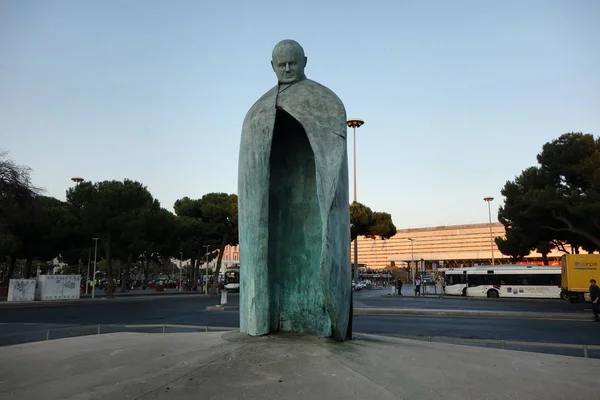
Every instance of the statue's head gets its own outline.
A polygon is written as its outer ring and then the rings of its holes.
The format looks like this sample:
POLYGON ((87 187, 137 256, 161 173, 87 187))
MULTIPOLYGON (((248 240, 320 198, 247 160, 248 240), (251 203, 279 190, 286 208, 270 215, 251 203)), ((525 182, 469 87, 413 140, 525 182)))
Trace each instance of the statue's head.
POLYGON ((287 84, 306 79, 304 71, 307 61, 303 49, 300 44, 293 40, 283 40, 276 45, 273 51, 271 64, 277 76, 279 83, 287 84))

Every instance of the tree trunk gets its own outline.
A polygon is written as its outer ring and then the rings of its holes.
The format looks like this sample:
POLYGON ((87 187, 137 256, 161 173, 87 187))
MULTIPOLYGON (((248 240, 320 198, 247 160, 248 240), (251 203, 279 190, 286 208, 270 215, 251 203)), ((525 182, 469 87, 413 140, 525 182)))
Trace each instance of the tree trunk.
POLYGON ((6 280, 7 280, 7 284, 10 279, 11 279, 14 272, 14 270, 16 266, 17 259, 15 255, 11 255, 10 258, 9 267, 6 280))
POLYGON ((148 257, 144 256, 142 259, 143 277, 144 281, 147 282, 149 278, 149 267, 150 265, 148 257))
POLYGON ((223 257, 225 248, 227 245, 228 240, 228 236, 224 236, 222 240, 221 245, 219 249, 219 253, 217 259, 217 263, 215 269, 213 273, 213 284, 211 290, 211 294, 215 295, 217 294, 218 278, 219 272, 220 270, 223 257))
POLYGON ((27 256, 26 261, 25 268, 23 274, 23 278, 25 279, 29 279, 31 275, 31 271, 32 263, 33 260, 31 256, 27 256))
POLYGON ((130 254, 127 259, 125 277, 125 279, 122 279, 121 282, 122 291, 126 291, 129 287, 127 282, 130 276, 130 274, 132 263, 132 255, 130 254))
POLYGON ((113 298, 113 290, 114 284, 113 286, 112 265, 112 261, 111 256, 112 258, 111 247, 111 234, 109 231, 107 235, 106 250, 106 258, 107 256, 106 264, 106 268, 108 285, 107 290, 108 288, 107 297, 109 299, 113 298))
POLYGON ((548 266, 549 265, 548 254, 549 253, 542 253, 542 257, 543 263, 544 266, 548 266))
POLYGON ((572 254, 579 254, 579 246, 571 244, 572 254))
MULTIPOLYGON (((563 222, 568 228, 561 228, 557 229, 552 227, 553 230, 564 231, 568 231, 584 237, 589 240, 593 243, 600 249, 600 239, 592 234, 584 230, 575 227, 569 219, 553 211, 553 217, 557 220, 563 222)), ((574 250, 573 254, 579 254, 579 250, 578 245, 574 250)))
POLYGON ((192 257, 190 261, 191 261, 190 268, 191 266, 191 278, 192 282, 191 289, 193 291, 197 291, 197 269, 196 264, 197 260, 196 259, 192 257))

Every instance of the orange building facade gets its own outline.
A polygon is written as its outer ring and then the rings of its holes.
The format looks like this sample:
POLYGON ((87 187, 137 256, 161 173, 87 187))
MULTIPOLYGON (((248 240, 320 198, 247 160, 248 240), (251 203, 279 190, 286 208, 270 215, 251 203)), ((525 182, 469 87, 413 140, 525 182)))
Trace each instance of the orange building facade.
MULTIPOLYGON (((366 267, 370 269, 381 269, 393 265, 406 268, 412 260, 418 262, 423 259, 428 269, 433 265, 437 267, 454 267, 462 265, 466 266, 491 264, 492 256, 492 247, 496 264, 500 263, 505 264, 510 262, 510 258, 500 253, 496 245, 490 240, 490 223, 472 224, 398 230, 392 238, 384 240, 380 239, 369 239, 362 236, 358 238, 358 262, 361 267, 366 267)), ((240 263, 239 252, 239 245, 226 247, 223 255, 222 270, 240 263)), ((492 237, 505 237, 504 225, 495 222, 492 226, 492 237)), ((556 264, 560 259, 563 253, 555 249, 547 256, 552 264, 556 264)), ((541 263, 542 259, 540 254, 533 252, 525 260, 532 263, 541 263)), ((353 263, 353 250, 351 245, 351 259, 353 263)))
MULTIPOLYGON (((424 260, 427 266, 448 267, 464 265, 466 266, 491 264, 493 251, 495 262, 504 264, 509 263, 510 257, 502 255, 490 238, 490 223, 407 229, 400 229, 391 239, 370 239, 363 237, 358 237, 358 264, 365 264, 370 269, 381 269, 391 265, 406 267, 413 260, 417 261, 424 260)), ((495 222, 492 226, 492 237, 505 237, 504 225, 495 222)), ((541 255, 533 251, 525 260, 534 263, 541 263, 541 255)), ((557 262, 563 253, 554 249, 548 256, 550 261, 557 262)))

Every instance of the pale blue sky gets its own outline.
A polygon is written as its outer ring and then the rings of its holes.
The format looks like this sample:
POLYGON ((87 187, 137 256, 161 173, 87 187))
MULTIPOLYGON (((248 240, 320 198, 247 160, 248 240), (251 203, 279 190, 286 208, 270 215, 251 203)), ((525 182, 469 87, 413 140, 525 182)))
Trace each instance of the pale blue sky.
MULTIPOLYGON (((272 47, 284 37, 300 41, 308 56, 307 76, 329 87, 344 101, 349 116, 366 120, 358 135, 358 199, 375 210, 391 212, 398 228, 446 225, 487 221, 487 207, 482 197, 495 196, 494 208, 501 204, 500 187, 534 162, 542 144, 570 130, 600 134, 600 0, 465 1, 282 1, 46 1, 4 0, 0 2, 0 149, 8 150, 13 159, 34 169, 33 180, 50 194, 62 199, 75 174, 91 181, 129 178, 142 181, 169 210, 177 198, 216 191, 237 192, 237 163, 241 126, 247 109, 277 81, 269 64, 272 47)), ((352 169, 352 141, 348 142, 352 169)))

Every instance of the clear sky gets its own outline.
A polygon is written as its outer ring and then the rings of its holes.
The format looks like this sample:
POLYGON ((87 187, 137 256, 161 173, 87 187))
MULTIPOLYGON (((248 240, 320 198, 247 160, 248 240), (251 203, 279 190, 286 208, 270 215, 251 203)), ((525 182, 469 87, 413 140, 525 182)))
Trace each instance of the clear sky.
MULTIPOLYGON (((279 40, 289 38, 300 41, 308 57, 307 76, 329 87, 343 100, 349 116, 366 120, 358 132, 358 200, 375 210, 390 212, 398 228, 487 222, 486 195, 495 196, 494 209, 502 203, 500 191, 505 182, 533 164, 542 145, 569 130, 600 134, 600 0, 410 1, 305 1, 299 2, 227 0, 215 1, 52 1, 4 0, 0 2, 0 149, 8 150, 15 161, 32 167, 34 183, 61 200, 75 175, 92 181, 129 178, 143 182, 168 210, 181 196, 198 197, 210 191, 236 193, 239 141, 243 119, 250 105, 277 82, 269 64, 272 48, 279 40)), ((352 144, 349 140, 350 168, 352 172, 352 144)))

